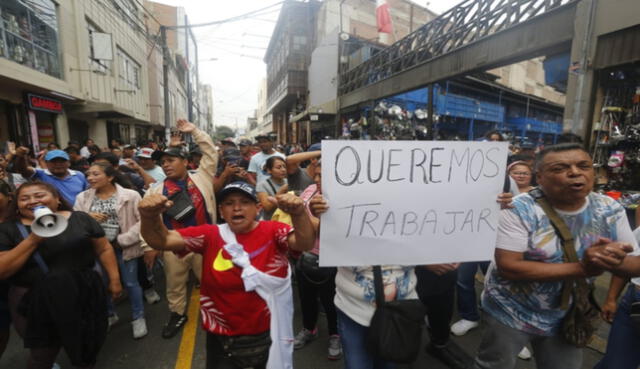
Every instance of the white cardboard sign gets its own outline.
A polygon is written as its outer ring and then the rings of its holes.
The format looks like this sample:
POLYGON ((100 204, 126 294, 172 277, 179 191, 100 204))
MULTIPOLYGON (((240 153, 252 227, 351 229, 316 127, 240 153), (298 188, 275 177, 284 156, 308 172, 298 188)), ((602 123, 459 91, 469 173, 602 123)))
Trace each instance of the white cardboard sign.
POLYGON ((329 204, 329 211, 321 217, 320 266, 412 265, 489 260, 493 258, 499 209, 496 199, 503 187, 505 178, 508 142, 425 141, 322 141, 322 191, 329 204))

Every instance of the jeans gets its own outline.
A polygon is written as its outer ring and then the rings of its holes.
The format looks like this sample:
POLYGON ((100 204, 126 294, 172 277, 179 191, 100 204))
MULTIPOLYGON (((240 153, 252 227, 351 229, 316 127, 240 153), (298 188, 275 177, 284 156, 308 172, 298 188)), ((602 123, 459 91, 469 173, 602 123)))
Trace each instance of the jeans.
POLYGON ((422 267, 417 267, 415 271, 417 279, 417 284, 416 289, 420 300, 425 306, 429 323, 429 332, 432 345, 443 346, 448 343, 450 336, 450 324, 453 314, 455 294, 455 285, 457 278, 457 271, 448 272, 442 275, 438 275, 422 267))
POLYGON ((475 282, 475 277, 478 267, 481 269, 482 273, 486 275, 487 269, 490 263, 491 262, 486 261, 484 262, 472 262, 462 263, 458 269, 457 290, 457 306, 460 317, 466 320, 476 322, 480 320, 480 315, 478 309, 478 304, 476 299, 475 282))
POLYGON ((342 346, 344 355, 345 369, 395 369, 394 364, 382 360, 374 357, 368 350, 366 346, 366 336, 368 331, 368 327, 363 326, 354 321, 340 310, 336 308, 338 317, 338 331, 341 338, 342 346))
POLYGON ((633 325, 630 316, 631 303, 640 302, 640 292, 632 283, 620 302, 609 334, 606 352, 604 356, 594 369, 637 369, 640 365, 640 352, 638 349, 640 346, 640 335, 633 325))
POLYGON ((542 336, 526 333, 502 324, 490 315, 485 313, 483 319, 485 327, 474 364, 473 369, 514 369, 517 361, 517 355, 527 343, 531 343, 536 363, 537 369, 582 369, 582 350, 565 341, 560 335, 550 336, 542 336))
POLYGON ((128 293, 132 311, 132 321, 144 317, 143 292, 138 280, 138 262, 137 258, 125 261, 124 261, 121 248, 117 247, 115 250, 122 282, 128 293))

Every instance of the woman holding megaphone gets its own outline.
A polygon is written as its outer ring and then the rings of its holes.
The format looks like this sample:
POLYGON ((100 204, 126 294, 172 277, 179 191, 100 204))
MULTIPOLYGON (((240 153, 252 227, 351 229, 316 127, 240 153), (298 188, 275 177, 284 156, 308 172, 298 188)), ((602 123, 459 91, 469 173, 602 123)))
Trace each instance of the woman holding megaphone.
POLYGON ((92 269, 96 258, 101 262, 109 277, 109 292, 116 297, 122 292, 116 259, 112 248, 105 236, 105 232, 93 218, 84 212, 73 211, 52 185, 40 182, 30 182, 24 184, 17 190, 10 219, 0 225, 0 279, 8 279, 10 284, 9 305, 14 326, 24 340, 24 346, 30 349, 27 368, 50 369, 60 349, 64 348, 74 366, 90 368, 95 364, 97 355, 105 339, 107 329, 106 292, 100 276, 92 269), (64 217, 67 221, 67 227, 55 236, 44 238, 30 231, 35 221, 33 209, 43 206, 51 210, 54 215, 64 217))

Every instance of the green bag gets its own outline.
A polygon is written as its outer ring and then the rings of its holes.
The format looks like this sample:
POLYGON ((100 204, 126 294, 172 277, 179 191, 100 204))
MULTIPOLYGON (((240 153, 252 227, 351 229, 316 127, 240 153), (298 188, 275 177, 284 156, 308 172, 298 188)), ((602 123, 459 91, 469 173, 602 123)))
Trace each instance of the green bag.
MULTIPOLYGON (((569 309, 562 322, 561 333, 566 341, 578 347, 585 347, 591 340, 601 321, 599 314, 601 310, 594 297, 594 286, 587 283, 586 279, 578 279, 574 281, 564 281, 561 304, 562 309, 569 309), (573 304, 569 307, 569 298, 573 296, 573 304)), ((528 192, 544 210, 562 243, 564 262, 580 262, 575 251, 575 241, 571 232, 566 224, 549 203, 540 189, 536 188, 528 192)))

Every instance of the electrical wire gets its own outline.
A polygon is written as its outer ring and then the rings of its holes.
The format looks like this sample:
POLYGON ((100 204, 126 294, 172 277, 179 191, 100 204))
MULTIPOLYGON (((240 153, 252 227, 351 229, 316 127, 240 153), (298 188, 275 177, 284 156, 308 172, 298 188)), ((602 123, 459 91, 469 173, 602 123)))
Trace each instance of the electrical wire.
POLYGON ((225 19, 221 20, 203 23, 187 25, 183 26, 171 26, 167 27, 168 29, 187 28, 196 28, 209 26, 222 24, 250 18, 253 16, 258 16, 271 13, 280 10, 274 10, 264 13, 260 13, 266 10, 285 3, 282 1, 263 8, 243 14, 225 19))

